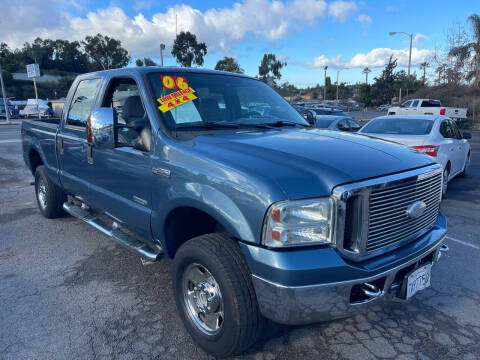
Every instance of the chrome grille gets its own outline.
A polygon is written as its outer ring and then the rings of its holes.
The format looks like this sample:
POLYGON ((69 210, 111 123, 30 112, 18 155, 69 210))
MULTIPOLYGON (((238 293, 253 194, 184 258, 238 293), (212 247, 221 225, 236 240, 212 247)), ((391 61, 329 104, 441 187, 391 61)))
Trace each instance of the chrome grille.
POLYGON ((372 187, 369 198, 369 218, 368 233, 366 245, 366 251, 370 252, 395 243, 401 242, 418 233, 434 223, 438 215, 439 207, 441 198, 442 172, 438 170, 408 179, 399 183, 387 184, 380 187, 372 187), (426 204, 426 208, 423 214, 417 218, 411 218, 407 216, 407 208, 416 201, 422 201, 426 204))

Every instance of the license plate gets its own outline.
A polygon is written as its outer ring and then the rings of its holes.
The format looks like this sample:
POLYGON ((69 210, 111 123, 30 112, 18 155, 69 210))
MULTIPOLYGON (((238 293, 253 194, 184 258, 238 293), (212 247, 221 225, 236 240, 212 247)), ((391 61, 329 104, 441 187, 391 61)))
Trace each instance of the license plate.
POLYGON ((427 264, 417 269, 412 273, 408 276, 407 283, 407 291, 406 298, 409 299, 419 291, 424 289, 430 286, 431 272, 431 264, 427 264))

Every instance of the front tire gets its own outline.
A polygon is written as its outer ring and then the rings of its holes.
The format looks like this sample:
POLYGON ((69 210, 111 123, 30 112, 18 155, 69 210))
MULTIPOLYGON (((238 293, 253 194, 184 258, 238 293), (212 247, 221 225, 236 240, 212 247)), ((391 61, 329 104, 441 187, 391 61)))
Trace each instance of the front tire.
POLYGON ((248 268, 238 245, 234 240, 222 234, 214 233, 201 236, 191 239, 181 246, 174 258, 172 274, 173 278, 173 290, 178 311, 187 330, 198 345, 211 355, 225 357, 239 354, 255 343, 258 338, 263 321, 258 306, 255 293, 248 268))
POLYGON ((48 176, 47 171, 44 165, 41 165, 36 168, 35 175, 35 191, 38 207, 43 216, 47 218, 56 218, 64 216, 63 203, 67 201, 66 195, 61 188, 60 188, 51 181, 48 176))

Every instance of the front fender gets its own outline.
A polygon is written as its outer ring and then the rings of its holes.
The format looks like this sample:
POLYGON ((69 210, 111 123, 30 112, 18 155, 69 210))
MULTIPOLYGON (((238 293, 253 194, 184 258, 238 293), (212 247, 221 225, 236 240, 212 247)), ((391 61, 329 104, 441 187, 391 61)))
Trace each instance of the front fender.
POLYGON ((198 183, 188 182, 189 183, 177 184, 171 187, 168 192, 168 206, 162 206, 158 209, 153 210, 152 215, 152 231, 155 238, 164 241, 164 236, 165 222, 170 212, 181 207, 192 207, 204 212, 213 218, 229 232, 234 237, 249 242, 256 242, 254 232, 244 214, 236 204, 225 194, 213 187, 208 185, 198 183))

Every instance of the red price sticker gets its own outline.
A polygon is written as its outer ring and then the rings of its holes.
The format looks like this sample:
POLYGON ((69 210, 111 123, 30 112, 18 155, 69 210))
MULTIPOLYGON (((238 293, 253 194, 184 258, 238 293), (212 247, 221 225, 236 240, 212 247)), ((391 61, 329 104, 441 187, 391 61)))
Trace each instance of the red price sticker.
POLYGON ((188 89, 189 86, 187 81, 185 77, 176 76, 162 75, 161 78, 162 83, 164 88, 168 89, 183 90, 188 89))

